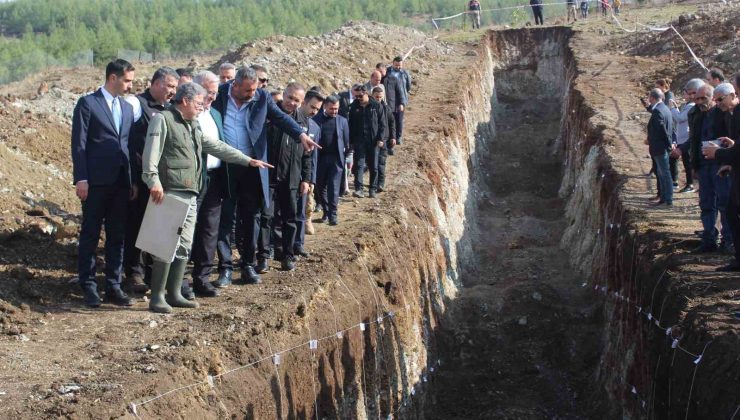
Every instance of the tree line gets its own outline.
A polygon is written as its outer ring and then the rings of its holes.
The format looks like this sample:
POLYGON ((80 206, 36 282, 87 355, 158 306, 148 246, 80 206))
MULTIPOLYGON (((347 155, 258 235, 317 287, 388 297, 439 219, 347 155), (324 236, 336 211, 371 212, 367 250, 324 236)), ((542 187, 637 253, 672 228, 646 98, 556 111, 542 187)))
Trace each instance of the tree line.
MULTIPOLYGON (((36 69, 69 62, 73 56, 83 50, 92 50, 96 64, 106 63, 117 55, 119 49, 147 51, 155 56, 166 54, 182 54, 236 46, 253 39, 279 34, 297 36, 314 35, 337 28, 349 20, 370 20, 395 24, 411 24, 411 16, 423 14, 434 16, 458 13, 465 8, 466 0, 155 0, 18 0, 0 5, 0 84, 16 79, 36 69)), ((517 0, 499 0, 485 7, 498 7, 517 3, 517 0)))

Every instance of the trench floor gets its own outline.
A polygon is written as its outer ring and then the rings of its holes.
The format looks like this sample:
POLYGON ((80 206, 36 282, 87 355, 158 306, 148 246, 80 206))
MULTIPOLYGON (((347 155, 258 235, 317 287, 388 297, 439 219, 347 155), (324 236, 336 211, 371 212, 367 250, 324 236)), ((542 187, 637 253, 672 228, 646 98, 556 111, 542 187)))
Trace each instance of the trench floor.
MULTIPOLYGON (((559 242, 565 228, 564 203, 558 196, 563 160, 551 151, 559 131, 561 104, 552 98, 524 99, 501 97, 495 106, 496 134, 481 157, 482 176, 478 180, 482 192, 478 202, 474 245, 477 263, 463 274, 464 289, 448 310, 442 324, 439 344, 443 363, 435 384, 429 418, 459 419, 526 418, 590 418, 598 412, 597 396, 591 394, 589 385, 599 354, 600 311, 581 285, 584 281, 569 264, 569 259, 559 242)), ((516 83, 501 74, 496 83, 516 83)))

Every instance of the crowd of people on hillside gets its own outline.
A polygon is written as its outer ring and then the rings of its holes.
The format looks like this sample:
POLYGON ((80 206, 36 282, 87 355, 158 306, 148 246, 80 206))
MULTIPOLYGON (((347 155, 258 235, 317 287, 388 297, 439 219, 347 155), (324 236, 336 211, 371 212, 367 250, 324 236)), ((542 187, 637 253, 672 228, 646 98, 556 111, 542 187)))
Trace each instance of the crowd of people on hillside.
POLYGON ((308 87, 294 81, 281 90, 269 91, 268 69, 258 65, 220 64, 219 73, 162 67, 155 71, 145 92, 130 96, 136 68, 121 58, 107 64, 104 86, 80 99, 74 109, 71 146, 75 191, 82 203, 82 223, 79 241, 78 271, 85 304, 90 307, 101 306, 96 279, 96 252, 101 230, 105 228, 104 302, 127 307, 135 302, 128 294, 141 294, 151 290, 150 311, 168 314, 174 307, 197 308, 195 297, 218 297, 220 289, 231 285, 234 270, 240 267, 242 284, 261 284, 261 275, 269 271, 269 259, 279 260, 281 270, 292 271, 299 258, 310 256, 304 247, 305 234, 314 234, 314 222, 338 226, 340 196, 352 193, 355 198, 374 198, 386 188, 386 162, 402 142, 405 112, 413 80, 399 55, 390 65, 378 63, 366 83, 355 83, 350 90, 326 95, 319 86, 308 87), (153 233, 141 231, 147 210, 169 199, 176 199, 188 206, 183 225, 178 229, 173 259, 158 257, 137 248, 137 237, 153 233), (192 261, 192 286, 185 277, 187 262, 192 261), (231 253, 237 247, 242 260, 237 266, 231 253), (314 220, 313 211, 323 212, 314 220), (218 278, 210 278, 217 267, 218 278))
POLYGON ((701 237, 701 244, 692 252, 699 253, 721 252, 734 255, 734 260, 716 270, 721 271, 740 271, 740 246, 735 239, 740 237, 740 147, 734 144, 740 140, 740 102, 738 95, 740 84, 740 71, 727 80, 721 69, 709 69, 704 78, 693 78, 683 86, 683 101, 676 99, 671 89, 671 79, 659 79, 646 98, 641 100, 651 114, 647 127, 647 143, 653 163, 652 173, 656 175, 658 192, 654 206, 672 207, 674 193, 694 193, 698 182, 698 194, 702 229, 695 233, 701 237), (685 185, 679 189, 679 159, 684 169, 685 185))

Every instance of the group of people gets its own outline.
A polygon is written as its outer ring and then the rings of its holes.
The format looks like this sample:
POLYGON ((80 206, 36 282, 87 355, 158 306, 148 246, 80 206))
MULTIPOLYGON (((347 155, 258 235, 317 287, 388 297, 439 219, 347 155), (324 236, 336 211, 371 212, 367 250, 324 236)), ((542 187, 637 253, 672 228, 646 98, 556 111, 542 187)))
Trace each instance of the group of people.
POLYGON ((312 213, 320 208, 322 216, 315 221, 334 226, 339 224, 338 209, 340 195, 350 194, 349 178, 354 176, 353 197, 365 198, 364 173, 369 172, 368 197, 373 198, 386 189, 386 160, 402 142, 404 116, 412 84, 411 76, 403 66, 404 57, 396 57, 390 67, 378 62, 367 83, 357 83, 347 91, 326 96, 318 85, 310 88, 292 81, 281 91, 267 91, 269 80, 266 67, 222 63, 217 74, 206 70, 195 73, 187 69, 159 68, 152 76, 149 87, 141 94, 129 96, 136 68, 121 58, 107 65, 104 85, 79 100, 74 110, 71 145, 75 191, 82 203, 82 223, 79 241, 78 273, 85 304, 90 307, 101 306, 96 279, 96 251, 101 229, 105 228, 104 302, 130 307, 134 300, 125 292, 144 293, 151 288, 150 311, 168 313, 175 307, 196 308, 195 296, 212 297, 232 283, 234 246, 240 251, 241 283, 256 284, 269 269, 268 259, 279 259, 282 270, 294 270, 297 258, 310 256, 304 248, 304 235, 313 233, 312 213), (185 220, 177 235, 174 259, 159 258, 136 247, 147 207, 161 205, 168 197, 188 204, 185 220), (188 261, 193 262, 192 286, 185 276, 188 261), (211 282, 211 275, 218 266, 218 278, 211 282))
POLYGON ((740 102, 738 95, 740 84, 740 71, 727 80, 721 70, 715 68, 708 71, 704 78, 691 79, 683 87, 684 100, 680 104, 671 91, 670 79, 660 79, 642 102, 651 114, 647 127, 647 143, 653 163, 652 173, 656 174, 658 189, 655 206, 672 206, 674 190, 680 193, 691 193, 696 191, 693 183, 698 182, 698 190, 702 229, 696 232, 701 238, 701 244, 692 252, 705 253, 718 251, 734 255, 734 260, 716 270, 721 271, 740 271, 740 247, 734 239, 740 238, 740 146, 735 147, 735 143, 740 140, 740 102), (678 160, 682 161, 685 174, 686 185, 679 190, 678 160))
MULTIPOLYGON (((577 14, 578 14, 577 7, 580 9, 580 17, 585 20, 589 14, 589 0, 580 0, 580 5, 577 0, 566 0, 566 9, 567 15, 566 19, 568 23, 578 21, 577 14)), ((600 8, 602 16, 604 17, 608 16, 609 9, 613 11, 615 15, 619 15, 622 2, 619 0, 608 0, 591 0, 598 3, 597 8, 600 8)), ((532 10, 535 25, 544 25, 543 10, 543 0, 530 0, 529 4, 532 10)))

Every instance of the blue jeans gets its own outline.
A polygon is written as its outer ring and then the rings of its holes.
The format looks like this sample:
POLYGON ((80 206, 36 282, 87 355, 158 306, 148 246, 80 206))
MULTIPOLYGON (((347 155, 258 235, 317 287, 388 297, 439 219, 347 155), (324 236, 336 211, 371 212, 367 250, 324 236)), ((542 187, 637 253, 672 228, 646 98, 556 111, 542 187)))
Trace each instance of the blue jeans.
POLYGON ((669 157, 668 152, 664 151, 661 155, 652 156, 656 166, 656 173, 658 181, 660 193, 660 200, 665 203, 672 204, 673 196, 673 182, 670 171, 669 162, 669 157))
POLYGON ((700 184, 699 197, 701 213, 701 219, 704 230, 702 241, 706 244, 711 245, 716 243, 717 239, 717 232, 715 228, 717 217, 717 211, 719 211, 721 219, 721 232, 724 242, 733 243, 733 240, 727 216, 727 209, 730 197, 731 184, 731 180, 729 176, 721 177, 716 174, 720 166, 718 163, 705 161, 700 168, 699 173, 699 180, 700 184))

